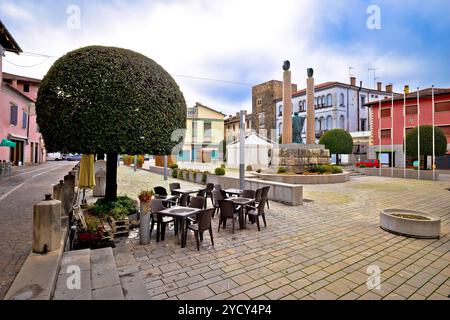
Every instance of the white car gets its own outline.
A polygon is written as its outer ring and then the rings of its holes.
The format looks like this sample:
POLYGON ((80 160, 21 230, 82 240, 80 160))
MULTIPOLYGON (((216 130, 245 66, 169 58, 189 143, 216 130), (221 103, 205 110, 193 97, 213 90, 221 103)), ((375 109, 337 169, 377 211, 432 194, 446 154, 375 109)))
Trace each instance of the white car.
POLYGON ((63 157, 61 153, 51 153, 47 154, 47 158, 46 156, 47 161, 59 161, 63 160, 63 157))

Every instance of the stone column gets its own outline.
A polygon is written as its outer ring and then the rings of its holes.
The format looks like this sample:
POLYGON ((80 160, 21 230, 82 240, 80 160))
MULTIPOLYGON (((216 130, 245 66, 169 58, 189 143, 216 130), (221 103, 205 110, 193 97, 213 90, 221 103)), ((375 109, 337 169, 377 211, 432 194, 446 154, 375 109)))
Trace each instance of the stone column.
POLYGON ((315 93, 313 71, 312 69, 308 69, 307 90, 307 125, 306 144, 311 145, 316 144, 315 111, 314 99, 315 93))
POLYGON ((283 127, 282 140, 282 144, 292 144, 292 92, 291 75, 291 71, 285 70, 283 74, 283 127))

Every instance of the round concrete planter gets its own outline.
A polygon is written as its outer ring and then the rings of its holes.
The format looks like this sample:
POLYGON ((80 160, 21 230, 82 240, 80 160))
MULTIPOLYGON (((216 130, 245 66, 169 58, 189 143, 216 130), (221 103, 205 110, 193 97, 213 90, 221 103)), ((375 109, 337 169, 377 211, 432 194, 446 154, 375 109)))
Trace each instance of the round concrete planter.
POLYGON ((277 174, 255 173, 254 175, 263 180, 268 181, 290 184, 300 185, 309 184, 329 184, 344 183, 350 181, 350 174, 347 172, 341 174, 323 175, 283 175, 277 174))
POLYGON ((440 237, 441 229, 441 222, 440 218, 427 214, 409 210, 391 209, 386 209, 380 213, 380 225, 383 230, 399 235, 415 238, 424 239, 435 239, 440 237), (429 220, 422 220, 403 217, 395 216, 398 215, 410 215, 426 218, 429 220))

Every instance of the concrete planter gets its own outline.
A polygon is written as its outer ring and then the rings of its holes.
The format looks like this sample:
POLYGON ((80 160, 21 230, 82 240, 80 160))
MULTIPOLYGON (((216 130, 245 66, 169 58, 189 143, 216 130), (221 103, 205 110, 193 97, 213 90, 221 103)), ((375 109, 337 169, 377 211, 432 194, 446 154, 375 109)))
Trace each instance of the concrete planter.
POLYGON ((380 213, 380 225, 382 229, 395 234, 420 239, 433 239, 440 238, 441 230, 441 219, 432 215, 409 210, 387 209, 380 213), (405 215, 425 218, 428 220, 415 219, 412 217, 409 218, 397 216, 398 215, 405 215))
POLYGON ((350 181, 350 176, 348 172, 345 172, 341 174, 319 175, 287 175, 273 174, 255 173, 254 175, 261 179, 265 181, 269 181, 290 184, 298 185, 313 184, 331 184, 344 183, 350 181))

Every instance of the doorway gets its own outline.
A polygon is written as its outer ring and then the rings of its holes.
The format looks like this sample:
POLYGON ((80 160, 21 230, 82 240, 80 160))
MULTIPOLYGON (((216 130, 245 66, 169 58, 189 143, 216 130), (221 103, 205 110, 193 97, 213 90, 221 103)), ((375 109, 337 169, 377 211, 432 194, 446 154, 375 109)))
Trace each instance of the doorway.
POLYGON ((24 142, 22 141, 14 140, 10 140, 15 143, 16 143, 16 147, 15 148, 11 148, 10 155, 10 160, 14 166, 24 165, 24 142))

